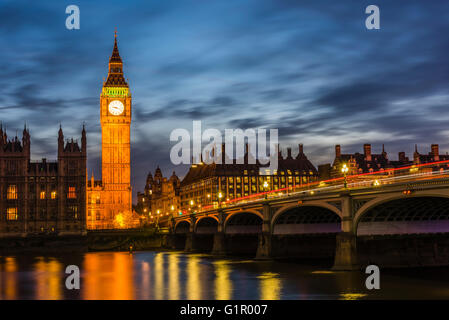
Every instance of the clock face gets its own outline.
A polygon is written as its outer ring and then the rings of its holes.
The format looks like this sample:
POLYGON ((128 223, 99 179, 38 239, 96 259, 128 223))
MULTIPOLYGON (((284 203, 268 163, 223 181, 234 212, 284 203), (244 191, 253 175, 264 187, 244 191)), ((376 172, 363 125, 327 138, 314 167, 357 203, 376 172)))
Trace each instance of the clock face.
POLYGON ((122 102, 118 100, 113 100, 115 101, 110 102, 108 108, 109 112, 113 115, 118 115, 122 114, 124 110, 124 106, 122 102))

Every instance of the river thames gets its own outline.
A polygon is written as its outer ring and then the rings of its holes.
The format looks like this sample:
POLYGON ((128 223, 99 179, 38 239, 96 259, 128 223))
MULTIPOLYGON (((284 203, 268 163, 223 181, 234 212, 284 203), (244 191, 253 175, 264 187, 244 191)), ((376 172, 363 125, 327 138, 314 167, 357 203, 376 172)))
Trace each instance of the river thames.
POLYGON ((109 252, 46 256, 36 255, 0 256, 0 299, 167 299, 171 300, 186 299, 368 299, 449 299, 449 268, 418 269, 381 271, 380 290, 366 290, 365 285, 366 274, 362 272, 333 272, 327 268, 311 267, 292 262, 260 261, 237 259, 218 259, 208 255, 177 252, 142 251, 131 254, 124 252, 109 252), (78 265, 81 273, 81 283, 80 290, 66 290, 65 285, 65 269, 67 265, 78 265))

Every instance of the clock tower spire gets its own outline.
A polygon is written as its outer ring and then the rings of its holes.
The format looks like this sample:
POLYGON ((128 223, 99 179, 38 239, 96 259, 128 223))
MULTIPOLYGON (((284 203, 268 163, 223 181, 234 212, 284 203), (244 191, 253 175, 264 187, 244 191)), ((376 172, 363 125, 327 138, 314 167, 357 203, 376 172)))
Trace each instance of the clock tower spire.
MULTIPOLYGON (((102 172, 101 191, 97 189, 91 192, 100 192, 101 206, 94 209, 101 212, 100 222, 91 222, 94 224, 89 228, 106 228, 117 227, 116 222, 124 220, 116 218, 119 215, 126 216, 132 213, 132 191, 130 181, 130 139, 131 111, 132 99, 128 84, 124 78, 123 67, 123 63, 119 53, 117 41, 117 34, 115 31, 113 49, 109 61, 108 79, 104 81, 102 91, 100 97, 100 117, 102 132, 102 172)), ((97 200, 97 193, 95 197, 97 200)))
POLYGON ((115 30, 114 41, 114 45, 113 50, 111 56, 109 60, 109 68, 108 77, 103 86, 109 86, 124 87, 128 88, 128 85, 124 77, 123 72, 123 63, 119 53, 117 42, 117 33, 115 30))

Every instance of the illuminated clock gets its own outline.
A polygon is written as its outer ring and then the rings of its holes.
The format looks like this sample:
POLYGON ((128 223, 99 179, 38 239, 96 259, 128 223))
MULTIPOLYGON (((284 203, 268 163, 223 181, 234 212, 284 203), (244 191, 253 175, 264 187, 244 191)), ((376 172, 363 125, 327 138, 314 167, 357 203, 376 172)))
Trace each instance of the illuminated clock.
POLYGON ((113 100, 115 101, 110 102, 108 108, 109 112, 113 115, 118 115, 122 114, 124 110, 124 106, 122 102, 118 100, 113 100))

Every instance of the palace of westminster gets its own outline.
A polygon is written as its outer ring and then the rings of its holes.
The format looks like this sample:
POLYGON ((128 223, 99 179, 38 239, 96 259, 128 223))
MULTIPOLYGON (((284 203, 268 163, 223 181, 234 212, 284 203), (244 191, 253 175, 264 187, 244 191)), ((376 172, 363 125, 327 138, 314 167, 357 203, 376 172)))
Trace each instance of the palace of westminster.
POLYGON ((316 167, 309 161, 303 150, 303 145, 299 144, 296 156, 289 147, 286 155, 279 152, 278 170, 267 175, 259 175, 260 164, 248 164, 248 152, 244 164, 214 164, 192 164, 188 172, 182 180, 173 172, 169 178, 164 177, 159 166, 153 174, 148 174, 144 191, 137 193, 137 204, 133 207, 132 202, 130 144, 131 107, 132 97, 123 73, 123 63, 119 53, 115 35, 113 51, 109 61, 108 77, 104 82, 100 97, 100 119, 102 131, 102 180, 87 179, 87 150, 86 132, 83 125, 80 144, 75 140, 64 140, 63 129, 59 128, 57 161, 32 161, 30 155, 31 139, 28 129, 24 128, 21 140, 16 136, 11 139, 0 126, 0 237, 13 236, 19 237, 45 234, 64 235, 84 235, 89 229, 108 229, 136 227, 170 219, 174 216, 192 213, 204 206, 215 205, 219 202, 247 197, 264 191, 295 187, 317 181, 341 176, 340 166, 344 163, 349 167, 349 174, 365 173, 427 162, 449 160, 449 154, 440 155, 438 145, 432 144, 429 154, 420 154, 416 149, 411 160, 403 152, 399 152, 398 160, 391 161, 384 149, 378 154, 372 154, 370 144, 364 144, 362 153, 343 154, 339 145, 335 146, 335 157, 332 164, 327 164, 316 167))

